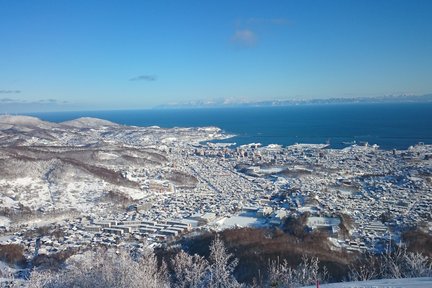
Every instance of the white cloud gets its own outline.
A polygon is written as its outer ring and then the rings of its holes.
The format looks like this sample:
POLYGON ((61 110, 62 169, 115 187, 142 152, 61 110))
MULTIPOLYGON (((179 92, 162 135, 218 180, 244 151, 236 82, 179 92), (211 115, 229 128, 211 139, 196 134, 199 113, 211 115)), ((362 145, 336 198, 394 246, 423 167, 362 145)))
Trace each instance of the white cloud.
POLYGON ((252 30, 248 29, 237 29, 232 37, 232 42, 238 45, 242 46, 246 46, 250 47, 255 45, 257 41, 257 37, 255 33, 252 30))
POLYGON ((132 81, 155 81, 157 80, 157 76, 153 75, 138 75, 140 76, 133 77, 128 80, 132 81))

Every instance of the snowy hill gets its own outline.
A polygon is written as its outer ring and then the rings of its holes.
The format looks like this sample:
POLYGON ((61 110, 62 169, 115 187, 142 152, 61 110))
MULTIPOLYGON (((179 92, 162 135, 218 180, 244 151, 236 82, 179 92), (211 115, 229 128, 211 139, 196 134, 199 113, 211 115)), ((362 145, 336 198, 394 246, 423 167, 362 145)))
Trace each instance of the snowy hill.
MULTIPOLYGON (((59 124, 43 121, 35 117, 2 115, 0 121, 0 211, 8 215, 15 212, 54 211, 74 209, 80 211, 89 211, 99 204, 102 208, 108 205, 120 206, 124 204, 120 200, 136 200, 146 197, 142 186, 148 175, 155 177, 161 166, 167 163, 166 147, 157 148, 156 143, 163 143, 168 139, 177 139, 188 145, 193 142, 197 143, 205 139, 212 139, 206 130, 198 129, 164 129, 152 127, 134 127, 124 126, 105 120, 86 117, 64 122, 59 124)), ((167 170, 162 177, 179 185, 175 180, 187 180, 191 176, 186 174, 174 174, 167 170)))
POLYGON ((117 124, 106 120, 88 117, 82 117, 80 118, 63 122, 60 124, 67 126, 69 126, 77 128, 97 128, 105 126, 111 127, 115 127, 120 126, 117 124))
POLYGON ((37 128, 44 128, 46 129, 59 126, 57 125, 59 124, 44 121, 39 119, 40 118, 30 116, 10 115, 1 115, 0 118, 0 129, 3 130, 2 128, 7 126, 11 127, 16 126, 23 126, 37 128))

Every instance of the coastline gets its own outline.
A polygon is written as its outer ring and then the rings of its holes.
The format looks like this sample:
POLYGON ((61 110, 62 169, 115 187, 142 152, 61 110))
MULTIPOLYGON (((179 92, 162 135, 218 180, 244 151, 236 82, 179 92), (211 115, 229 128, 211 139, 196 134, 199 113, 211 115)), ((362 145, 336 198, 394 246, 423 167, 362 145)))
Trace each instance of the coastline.
POLYGON ((267 145, 276 143, 285 147, 296 143, 329 144, 331 148, 339 149, 347 147, 347 143, 353 143, 358 144, 367 142, 371 145, 376 144, 385 150, 404 150, 419 143, 432 144, 432 137, 428 131, 432 131, 432 103, 402 103, 398 104, 371 104, 305 105, 278 107, 209 108, 189 109, 94 111, 51 113, 30 113, 35 116, 44 120, 57 123, 81 117, 91 117, 103 119, 124 125, 141 127, 158 126, 162 128, 185 127, 219 127, 227 138, 211 141, 215 143, 234 142, 239 146, 251 143, 260 143, 267 145))

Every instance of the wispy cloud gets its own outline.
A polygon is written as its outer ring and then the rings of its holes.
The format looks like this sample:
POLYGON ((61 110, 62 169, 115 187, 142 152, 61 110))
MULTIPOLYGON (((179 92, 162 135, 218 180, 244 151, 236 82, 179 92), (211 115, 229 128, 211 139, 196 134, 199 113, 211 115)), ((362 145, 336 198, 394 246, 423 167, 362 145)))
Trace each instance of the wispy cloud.
POLYGON ((293 22, 286 18, 259 18, 251 17, 253 18, 246 19, 244 22, 245 24, 250 25, 288 25, 288 26, 293 24, 293 22))
POLYGON ((133 77, 128 80, 130 81, 155 81, 157 80, 157 76, 155 75, 138 75, 140 76, 133 77))
POLYGON ((19 90, 0 90, 0 94, 18 94, 22 92, 19 90))
POLYGON ((238 19, 236 22, 236 29, 233 34, 231 38, 231 42, 236 45, 246 47, 251 47, 256 45, 258 41, 258 35, 257 31, 260 33, 265 33, 269 29, 273 29, 272 26, 289 26, 293 25, 293 22, 286 18, 268 18, 253 17, 249 18, 238 19))
POLYGON ((0 98, 0 113, 19 113, 23 112, 46 111, 56 111, 56 110, 74 107, 74 104, 67 101, 52 99, 46 99, 32 100, 8 98, 0 98))
POLYGON ((250 47, 255 45, 257 41, 257 37, 254 31, 253 31, 249 29, 237 29, 231 39, 232 43, 237 44, 235 45, 250 47))
POLYGON ((24 100, 20 99, 8 98, 0 98, 0 103, 17 104, 51 104, 56 105, 65 104, 69 103, 66 101, 61 101, 54 99, 43 99, 32 101, 24 100))
POLYGON ((56 99, 52 99, 52 98, 50 99, 42 99, 34 102, 32 103, 45 104, 49 104, 58 105, 67 104, 70 102, 66 101, 61 101, 56 99))
POLYGON ((0 98, 0 102, 2 103, 6 103, 15 102, 15 99, 9 98, 0 98))

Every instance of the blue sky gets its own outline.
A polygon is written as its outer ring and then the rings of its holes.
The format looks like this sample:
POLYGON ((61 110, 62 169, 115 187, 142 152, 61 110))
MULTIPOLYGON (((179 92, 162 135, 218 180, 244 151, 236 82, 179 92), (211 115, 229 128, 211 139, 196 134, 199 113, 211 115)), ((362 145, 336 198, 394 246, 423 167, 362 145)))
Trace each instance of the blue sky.
POLYGON ((292 1, 195 1, 45 0, 0 0, 0 111, 9 112, 24 110, 77 110, 146 108, 163 104, 213 99, 228 99, 252 101, 276 99, 283 99, 379 96, 391 94, 426 94, 432 92, 432 1, 403 0, 321 1, 304 0, 292 1))

